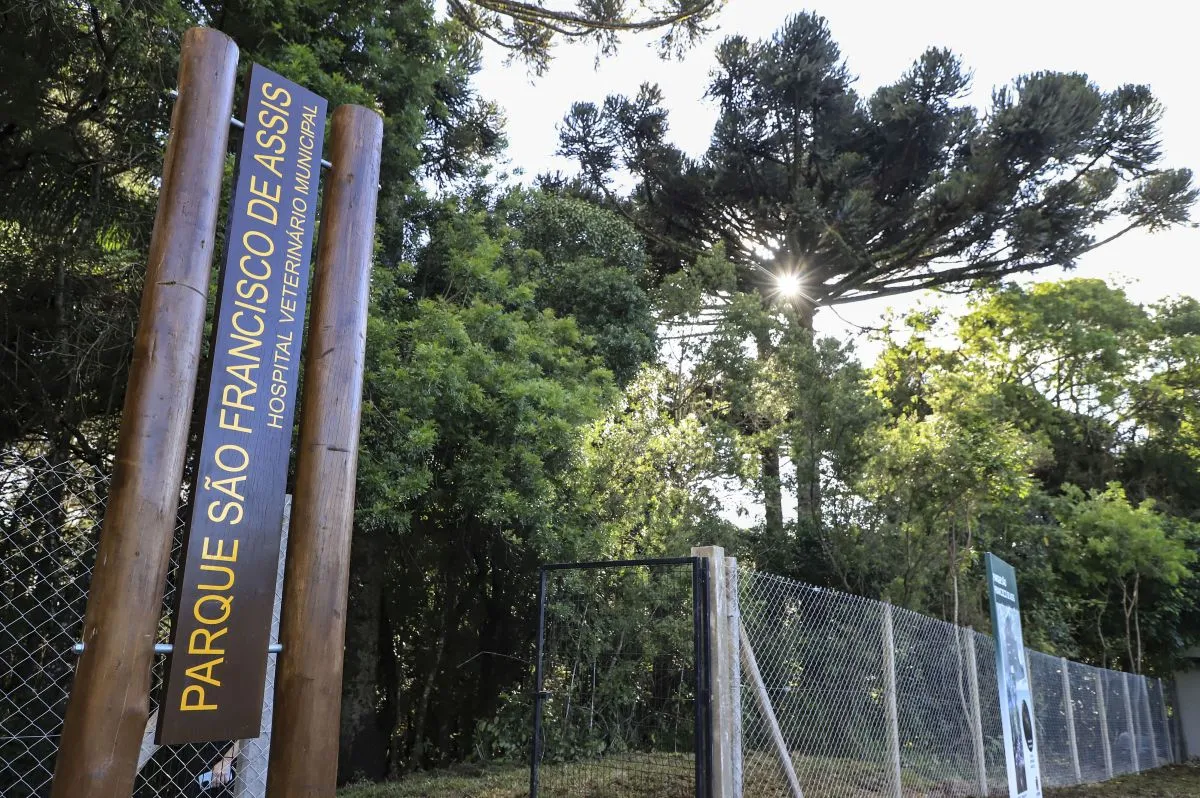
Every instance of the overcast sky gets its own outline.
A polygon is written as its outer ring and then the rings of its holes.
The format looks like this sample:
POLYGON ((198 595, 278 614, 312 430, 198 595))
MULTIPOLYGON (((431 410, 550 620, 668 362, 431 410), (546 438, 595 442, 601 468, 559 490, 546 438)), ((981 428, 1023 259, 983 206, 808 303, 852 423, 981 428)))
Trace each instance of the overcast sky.
MULTIPOLYGON (((548 75, 533 80, 522 64, 506 65, 504 52, 490 44, 477 83, 483 95, 498 102, 506 112, 511 166, 524 169, 528 178, 547 170, 573 171, 573 163, 555 156, 559 123, 574 100, 601 102, 608 93, 634 94, 642 82, 656 82, 665 90, 673 142, 695 155, 705 151, 716 108, 703 99, 717 41, 736 32, 754 39, 769 36, 789 14, 806 9, 825 15, 863 95, 897 78, 928 46, 946 46, 960 55, 974 74, 974 103, 986 108, 992 87, 1010 82, 1016 76, 1038 70, 1080 71, 1106 91, 1124 83, 1148 83, 1166 109, 1161 132, 1166 166, 1200 168, 1200 105, 1195 68, 1200 9, 1185 0, 1146 0, 1116 4, 1110 0, 1009 0, 984 4, 951 0, 826 0, 810 4, 757 0, 731 0, 716 21, 720 29, 681 62, 661 62, 644 40, 628 39, 617 56, 595 63, 595 50, 588 45, 560 46, 548 75)), ((1133 233, 1083 258, 1075 274, 1126 281, 1132 298, 1145 303, 1172 294, 1200 295, 1200 272, 1197 268, 1200 229, 1181 229, 1157 234, 1133 233)), ((852 324, 874 326, 889 307, 901 310, 917 298, 894 298, 839 307, 837 312, 852 324)), ((842 337, 852 329, 827 310, 816 317, 819 330, 842 337)), ((1042 272, 1037 279, 1052 279, 1062 272, 1042 272)))

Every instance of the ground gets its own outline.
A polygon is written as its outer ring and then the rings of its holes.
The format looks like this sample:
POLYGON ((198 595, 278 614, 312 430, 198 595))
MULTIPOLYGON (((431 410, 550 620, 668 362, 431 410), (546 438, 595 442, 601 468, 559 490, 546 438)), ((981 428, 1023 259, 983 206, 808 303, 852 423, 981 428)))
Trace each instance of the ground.
MULTIPOLYGON (((528 794, 528 770, 524 768, 482 768, 461 767, 450 770, 412 776, 400 781, 386 784, 347 787, 339 792, 339 798, 525 798, 528 794)), ((1135 776, 1122 777, 1100 784, 1047 791, 1046 798, 1200 798, 1200 761, 1189 764, 1165 768, 1135 776)), ((578 798, 614 798, 644 794, 631 782, 611 784, 611 789, 594 790, 578 793, 578 798)), ((546 798, 576 798, 568 793, 549 791, 546 798)))
POLYGON ((1200 760, 1188 764, 1164 768, 1135 776, 1122 777, 1100 784, 1049 791, 1047 798, 1200 798, 1200 760))

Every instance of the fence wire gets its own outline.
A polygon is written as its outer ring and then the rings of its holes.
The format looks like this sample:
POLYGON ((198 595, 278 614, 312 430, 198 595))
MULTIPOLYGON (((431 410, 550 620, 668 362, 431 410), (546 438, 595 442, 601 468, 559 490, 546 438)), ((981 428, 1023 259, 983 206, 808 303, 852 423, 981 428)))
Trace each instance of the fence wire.
MULTIPOLYGON (((741 666, 742 756, 742 795, 746 798, 791 798, 792 793, 772 730, 778 729, 805 798, 961 798, 1008 795, 993 641, 990 636, 878 602, 744 569, 738 573, 740 615, 762 682, 757 682, 752 668, 741 666)), ((1027 649, 1044 788, 1100 781, 1173 762, 1166 698, 1160 681, 1084 665, 1027 649)))
MULTIPOLYGON (((741 690, 743 779, 745 798, 792 795, 773 740, 777 730, 806 798, 875 798, 882 796, 957 798, 980 795, 981 780, 995 797, 1007 794, 992 638, 873 601, 742 569, 738 579, 741 617, 763 681, 757 685, 744 667, 741 690)), ((547 795, 585 794, 589 783, 616 785, 628 794, 683 795, 694 791, 694 670, 690 569, 611 573, 588 586, 561 581, 547 608, 547 795)), ((0 780, 5 798, 44 798, 50 787, 109 483, 106 469, 77 461, 58 463, 10 452, 0 456, 0 780)), ((1029 650, 1042 772, 1046 787, 1093 782, 1174 762, 1176 748, 1168 721, 1168 698, 1160 681, 1067 661, 1029 650)), ((150 715, 133 795, 139 798, 176 798, 184 796, 255 798, 265 795, 268 737, 248 742, 155 747, 150 715), (229 756, 234 783, 201 791, 199 780, 229 756)), ((182 540, 182 523, 176 529, 158 642, 166 643, 182 540)), ((153 663, 152 711, 161 687, 165 657, 153 663)), ((267 696, 273 693, 273 670, 268 667, 267 696)))
MULTIPOLYGON (((79 641, 109 484, 108 471, 82 462, 49 463, 43 457, 8 453, 0 457, 0 669, 0 793, 6 798, 43 798, 49 795, 68 696, 77 656, 73 646, 79 641)), ((157 698, 161 690, 165 657, 156 655, 152 668, 151 714, 143 740, 133 798, 176 798, 195 795, 205 798, 261 798, 265 793, 268 737, 252 741, 154 747, 153 742, 157 698), (230 773, 227 785, 212 784, 214 771, 230 773)), ((177 569, 182 549, 183 522, 176 524, 162 616, 156 643, 168 643, 177 569)), ((267 695, 273 694, 273 660, 268 667, 267 695)))
POLYGON ((542 654, 542 700, 539 734, 539 796, 623 795, 662 798, 694 798, 697 794, 695 749, 697 744, 697 680, 694 566, 693 562, 547 571, 542 654))

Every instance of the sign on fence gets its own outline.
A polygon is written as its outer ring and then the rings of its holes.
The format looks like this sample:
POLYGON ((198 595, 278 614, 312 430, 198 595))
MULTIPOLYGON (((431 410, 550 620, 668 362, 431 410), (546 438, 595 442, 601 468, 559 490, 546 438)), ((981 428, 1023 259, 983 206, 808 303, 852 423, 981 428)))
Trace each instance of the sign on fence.
POLYGON ((1001 559, 988 552, 986 562, 994 641, 996 647, 997 679, 1010 798, 1041 798, 1042 790, 1035 722, 1029 672, 1022 632, 1015 570, 1001 559))
POLYGON ((248 82, 245 121, 230 216, 226 258, 221 277, 208 399, 186 549, 180 575, 172 647, 156 739, 161 744, 254 738, 259 732, 293 421, 327 105, 324 99, 256 64, 248 82))

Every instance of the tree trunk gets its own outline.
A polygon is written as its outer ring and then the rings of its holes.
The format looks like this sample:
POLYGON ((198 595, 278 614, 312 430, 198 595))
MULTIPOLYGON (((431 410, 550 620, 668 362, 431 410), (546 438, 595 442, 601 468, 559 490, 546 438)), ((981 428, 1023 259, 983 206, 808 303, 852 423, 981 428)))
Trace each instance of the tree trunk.
MULTIPOLYGON (((765 537, 772 542, 782 540, 784 529, 781 466, 781 449, 776 429, 768 428, 755 430, 765 437, 765 442, 758 448, 761 464, 759 482, 759 487, 763 495, 765 520, 765 537)), ((755 336, 759 362, 766 360, 774 353, 775 347, 771 341, 769 332, 760 332, 755 336)))
MULTIPOLYGON (((798 406, 790 409, 793 422, 792 458, 796 474, 797 523, 809 527, 811 533, 817 535, 821 533, 823 523, 821 473, 820 469, 824 448, 821 444, 821 436, 816 426, 813 408, 798 406)), ((811 349, 814 369, 817 363, 816 358, 814 325, 815 309, 809 301, 796 297, 795 314, 790 316, 793 324, 797 325, 811 349)), ((814 370, 814 376, 821 376, 814 370)))
POLYGON ((784 529, 780 452, 779 446, 773 442, 760 447, 761 468, 760 487, 764 497, 765 527, 766 537, 770 540, 778 540, 783 537, 784 529))
MULTIPOLYGON (((450 600, 448 595, 442 594, 443 611, 438 638, 435 645, 432 658, 417 705, 412 727, 412 744, 408 761, 404 769, 408 772, 414 772, 422 766, 425 754, 426 726, 430 702, 437 677, 441 671, 447 640, 450 630, 451 619, 457 615, 458 603, 450 600)), ((397 762, 393 762, 393 774, 398 775, 397 762)))
POLYGON ((377 690, 381 640, 385 625, 382 611, 384 570, 383 542, 379 533, 358 529, 352 543, 350 590, 348 605, 338 766, 338 782, 343 783, 356 778, 381 779, 387 774, 387 739, 379 724, 377 690))

